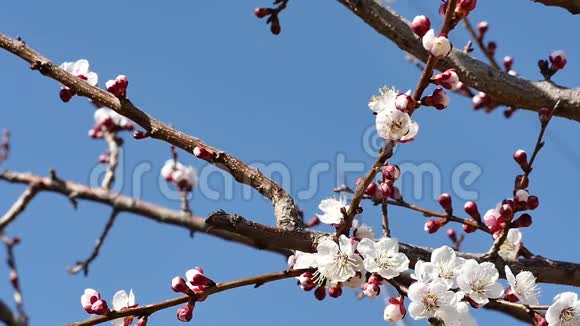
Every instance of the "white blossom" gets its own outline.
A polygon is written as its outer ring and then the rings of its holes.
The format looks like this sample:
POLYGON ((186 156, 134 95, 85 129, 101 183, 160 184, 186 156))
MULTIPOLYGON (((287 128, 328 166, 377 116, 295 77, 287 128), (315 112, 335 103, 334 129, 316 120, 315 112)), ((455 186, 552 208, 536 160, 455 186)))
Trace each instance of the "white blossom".
POLYGON ((522 234, 520 230, 515 228, 509 230, 507 236, 505 240, 500 247, 498 253, 503 259, 508 260, 513 260, 517 258, 517 255, 520 248, 521 238, 522 240, 522 234))
POLYGON ((447 37, 441 36, 435 37, 435 33, 433 29, 431 29, 422 37, 422 43, 425 49, 430 52, 434 56, 440 58, 445 57, 451 52, 452 46, 450 42, 447 37))
POLYGON ((294 269, 300 269, 317 268, 317 255, 312 253, 307 253, 300 251, 296 251, 294 257, 295 257, 295 261, 292 267, 294 269))
POLYGON ((409 114, 401 111, 395 108, 396 109, 386 109, 379 112, 376 117, 376 128, 379 136, 387 140, 403 142, 412 140, 416 135, 419 128, 417 123, 410 118, 409 114))
MULTIPOLYGON (((128 295, 124 290, 119 290, 121 291, 116 292, 112 300, 113 310, 117 311, 121 311, 135 306, 135 297, 132 289, 128 295)), ((132 317, 128 317, 124 318, 119 318, 111 321, 114 326, 121 326, 125 325, 125 319, 130 318, 132 321, 132 317)), ((129 322, 128 324, 130 324, 130 320, 129 322)))
POLYGON ((316 261, 319 273, 331 282, 344 282, 355 275, 362 267, 362 260, 358 254, 354 254, 356 249, 349 238, 342 234, 339 238, 338 244, 334 241, 329 239, 323 240, 317 247, 316 261))
POLYGON ((358 252, 364 257, 364 266, 367 271, 373 273, 377 273, 387 280, 395 277, 408 269, 409 264, 409 260, 403 253, 399 253, 399 245, 396 239, 384 237, 377 242, 366 238, 361 240, 357 247, 358 252))
POLYGON ((499 274, 493 263, 487 262, 479 263, 473 259, 465 261, 456 279, 459 288, 467 294, 473 301, 479 305, 484 305, 488 303, 490 298, 499 298, 503 292, 502 286, 497 282, 499 274))
POLYGON ((539 293, 536 284, 536 279, 532 273, 528 271, 522 271, 515 276, 514 275, 509 267, 510 266, 505 265, 505 271, 506 277, 510 285, 512 294, 516 296, 522 304, 531 305, 537 305, 538 301, 537 297, 539 293))
POLYGON ((172 159, 168 159, 164 164, 162 168, 160 173, 162 177, 168 181, 172 182, 177 185, 183 182, 185 182, 188 186, 192 187, 196 185, 198 179, 196 170, 191 166, 186 166, 183 164, 172 159))
POLYGON ((359 220, 354 219, 352 222, 353 233, 354 237, 355 237, 360 240, 361 239, 367 238, 375 241, 374 232, 372 228, 372 227, 366 224, 362 224, 359 220))
POLYGON ((85 80, 94 87, 98 84, 98 75, 94 72, 89 71, 89 61, 85 59, 81 59, 75 62, 65 62, 60 65, 60 68, 72 74, 73 75, 85 80))
POLYGON ((408 310, 411 316, 415 319, 426 319, 434 317, 439 318, 444 321, 446 325, 451 325, 458 320, 459 316, 457 309, 457 295, 453 292, 448 290, 446 284, 438 279, 430 283, 414 282, 408 289, 408 298, 412 301, 409 305, 408 310))
POLYGON ((398 92, 393 88, 383 87, 379 89, 379 95, 372 96, 368 104, 369 108, 376 113, 378 113, 384 110, 391 110, 396 109, 395 103, 398 92))
POLYGON ((343 215, 341 210, 344 206, 344 209, 348 210, 349 205, 346 205, 346 197, 340 197, 339 199, 331 198, 325 199, 321 201, 318 207, 324 214, 317 214, 321 222, 327 224, 334 224, 339 225, 343 218, 343 215))
POLYGON ((453 249, 447 246, 443 246, 432 251, 430 262, 421 262, 419 265, 419 272, 416 263, 414 278, 425 282, 429 282, 433 280, 440 280, 447 284, 449 289, 457 287, 456 278, 465 260, 464 258, 458 257, 453 249))
POLYGON ((564 292, 554 297, 554 302, 547 311, 545 316, 546 320, 550 326, 576 326, 580 325, 580 302, 576 293, 570 292, 564 292))
POLYGON ((106 120, 110 119, 114 125, 120 128, 124 128, 131 123, 127 118, 108 108, 104 108, 95 109, 94 115, 95 125, 99 125, 103 124, 106 120))

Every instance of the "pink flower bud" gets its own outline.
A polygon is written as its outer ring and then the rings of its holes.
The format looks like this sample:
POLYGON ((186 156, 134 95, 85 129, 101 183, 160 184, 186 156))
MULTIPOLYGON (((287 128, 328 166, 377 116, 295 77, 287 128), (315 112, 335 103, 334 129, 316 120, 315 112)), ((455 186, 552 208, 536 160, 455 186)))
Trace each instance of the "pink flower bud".
POLYGON ((534 326, 548 326, 548 323, 544 316, 543 316, 540 314, 536 313, 534 316, 533 320, 534 326))
POLYGON ((106 164, 104 163, 109 163, 110 161, 110 156, 107 154, 101 154, 98 159, 99 161, 99 163, 106 164))
POLYGON ((367 186, 367 187, 364 193, 367 195, 372 196, 374 195, 377 189, 377 184, 373 182, 367 186))
POLYGON ((532 218, 529 214, 525 213, 527 214, 523 214, 517 219, 513 222, 513 225, 518 228, 525 227, 529 227, 532 223, 532 218))
POLYGON ((395 107, 399 110, 403 112, 408 113, 415 109, 416 105, 416 102, 410 95, 406 94, 400 94, 396 97, 395 102, 395 107))
POLYGON ((11 270, 9 274, 9 278, 10 282, 14 289, 18 289, 19 287, 19 278, 17 273, 13 270, 11 270))
POLYGON ((461 18, 465 17, 475 8, 477 1, 475 0, 459 0, 455 8, 455 17, 457 18, 461 18))
POLYGON ((341 286, 336 286, 338 287, 331 287, 328 289, 328 293, 330 297, 335 298, 337 298, 341 296, 343 291, 341 286))
POLYGON ((138 321, 136 325, 137 326, 147 326, 148 318, 146 317, 141 317, 138 321))
POLYGON ((529 180, 527 176, 524 174, 516 176, 514 184, 514 188, 517 189, 523 189, 527 188, 529 184, 529 180))
POLYGON ((427 221, 424 226, 424 230, 430 234, 432 234, 438 231, 443 224, 444 222, 445 221, 441 219, 435 220, 436 219, 431 219, 427 221))
POLYGON ((437 87, 439 88, 436 88, 431 96, 427 96, 422 99, 422 103, 428 106, 432 106, 439 110, 441 110, 445 109, 448 105, 448 101, 449 101, 448 97, 444 90, 440 87, 437 87))
POLYGON ((93 303, 91 308, 92 312, 93 313, 99 315, 105 315, 109 313, 109 309, 106 302, 100 298, 93 303))
POLYGON ((93 306, 94 303, 101 299, 101 297, 100 293, 93 289, 89 288, 85 289, 83 294, 81 297, 81 304, 87 313, 93 314, 94 313, 93 306))
POLYGON ((449 69, 439 74, 432 78, 432 81, 436 84, 442 86, 447 89, 454 90, 458 89, 459 79, 459 78, 456 72, 456 69, 452 68, 454 69, 449 69))
POLYGON ((527 201, 529 197, 529 193, 527 190, 519 189, 515 191, 514 196, 514 200, 516 204, 516 208, 517 208, 521 205, 519 204, 524 204, 523 207, 520 208, 525 209, 527 205, 527 201))
POLYGON ((413 20, 411 24, 411 28, 415 34, 416 34, 420 37, 423 37, 428 30, 430 29, 431 25, 429 18, 423 15, 419 15, 421 16, 416 16, 413 20))
POLYGON ((481 216, 478 210, 477 204, 476 203, 472 201, 469 201, 464 204, 464 208, 465 212, 471 216, 475 221, 481 220, 481 216))
POLYGON ((523 150, 520 149, 516 151, 513 156, 514 160, 519 164, 521 168, 525 170, 528 166, 527 155, 527 153, 523 150))
POLYGON ((396 165, 385 165, 387 166, 383 166, 382 171, 384 178, 388 180, 392 180, 395 181, 399 179, 400 175, 400 168, 396 165))
POLYGON ((66 103, 70 101, 74 95, 74 93, 70 88, 66 87, 60 89, 59 96, 62 101, 66 103))
POLYGON ((310 291, 316 287, 316 285, 314 281, 313 276, 311 272, 304 272, 299 276, 295 278, 298 280, 298 285, 305 291, 310 291))
POLYGON ((527 205, 528 209, 533 210, 535 210, 539 205, 539 200, 537 196, 529 196, 527 201, 527 205))
POLYGON ((281 30, 281 26, 277 15, 273 15, 271 18, 271 23, 270 30, 272 34, 276 35, 280 34, 281 30))
POLYGON ((512 68, 513 62, 513 58, 510 56, 505 56, 503 60, 504 67, 506 71, 510 71, 512 68))
POLYGON ((472 99, 473 108, 477 110, 478 109, 489 106, 491 103, 491 98, 486 94, 482 92, 477 93, 472 99))
POLYGON ((558 50, 551 53, 549 57, 549 61, 551 62, 552 66, 552 70, 556 71, 564 68, 567 62, 567 59, 565 54, 562 50, 558 50))
POLYGON ((402 198, 402 196, 398 187, 394 186, 393 188, 392 186, 392 193, 390 197, 394 199, 395 200, 401 200, 402 198))
POLYGON ((488 30, 489 29, 489 25, 487 21, 481 21, 483 22, 479 22, 477 26, 479 34, 479 37, 482 39, 485 34, 488 30))
POLYGON ((209 161, 213 159, 213 154, 206 149, 202 147, 195 147, 193 151, 193 154, 197 157, 204 160, 209 161))
POLYGON ((119 98, 123 98, 126 96, 126 92, 128 85, 128 80, 126 76, 124 75, 119 75, 113 80, 108 80, 105 85, 107 90, 114 95, 119 98))
POLYGON ((442 208, 448 213, 452 211, 452 200, 451 196, 447 193, 444 193, 439 196, 438 201, 442 208))
POLYGON ((142 139, 146 138, 150 136, 148 132, 140 130, 136 130, 133 134, 134 139, 142 139))
POLYGON ((178 309, 176 315, 178 320, 184 322, 188 322, 192 320, 193 315, 194 305, 189 303, 186 304, 178 309))
POLYGON ((272 14, 273 10, 270 8, 255 8, 254 13, 257 18, 263 18, 267 16, 272 14))
POLYGON ((314 291, 314 295, 317 300, 321 301, 325 299, 326 295, 326 291, 325 287, 319 287, 314 291))
POLYGON ((186 293, 188 288, 187 287, 185 280, 181 277, 179 276, 177 276, 172 279, 171 286, 174 292, 182 293, 186 293))
POLYGON ((468 224, 463 224, 463 228, 464 232, 468 233, 472 233, 476 231, 477 229, 478 228, 473 225, 476 224, 477 224, 475 220, 471 219, 467 219, 466 221, 470 223, 468 224))
POLYGON ((446 57, 452 51, 452 46, 450 42, 447 37, 442 35, 435 37, 434 31, 435 30, 431 29, 423 36, 422 41, 423 47, 434 56, 438 58, 446 57))
POLYGON ((363 294, 367 297, 369 298, 373 298, 377 297, 380 293, 380 284, 368 282, 364 284, 363 283, 362 290, 363 294))
POLYGON ((383 183, 380 183, 375 194, 376 197, 380 199, 387 198, 389 198, 391 195, 393 191, 393 187, 391 186, 386 182, 381 182, 383 183))
POLYGON ((504 297, 508 302, 512 302, 514 303, 519 301, 519 300, 515 294, 513 292, 513 288, 512 290, 511 286, 508 286, 504 292, 504 297))
POLYGON ((367 282, 373 284, 381 285, 383 281, 383 278, 378 274, 374 273, 369 277, 367 282))
POLYGON ((389 305, 386 306, 384 312, 384 320, 391 323, 395 323, 401 320, 405 317, 406 313, 405 307, 403 303, 403 297, 396 298, 389 298, 389 305))
POLYGON ((457 237, 456 233, 454 229, 448 229, 447 231, 447 235, 452 242, 456 242, 457 241, 457 237))
POLYGON ((488 41, 487 49, 489 53, 491 56, 495 55, 496 49, 497 49, 497 45, 494 41, 490 41, 489 43, 488 41))

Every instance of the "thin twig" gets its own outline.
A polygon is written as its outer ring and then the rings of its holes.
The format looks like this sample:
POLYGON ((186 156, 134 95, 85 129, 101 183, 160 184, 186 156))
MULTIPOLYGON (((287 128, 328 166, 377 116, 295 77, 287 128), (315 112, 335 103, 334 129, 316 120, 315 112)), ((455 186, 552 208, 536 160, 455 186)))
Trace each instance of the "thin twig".
POLYGON ((66 269, 71 274, 75 274, 83 270, 84 275, 87 276, 89 271, 89 266, 97 257, 99 253, 100 249, 113 225, 115 220, 120 212, 120 211, 114 208, 100 236, 96 242, 93 250, 90 256, 86 259, 82 261, 77 262, 76 266, 66 269))
POLYGON ((475 31, 468 18, 469 17, 464 17, 463 20, 465 26, 468 31, 472 37, 476 42, 481 51, 482 51, 489 61, 492 66, 496 69, 501 70, 501 69, 496 60, 494 56, 488 49, 483 42, 483 38, 478 36, 475 31))
POLYGON ((14 247, 21 241, 17 238, 10 238, 3 234, 0 236, 6 247, 7 251, 7 264, 9 268, 10 278, 11 282, 14 292, 14 299, 17 311, 18 311, 18 320, 20 325, 28 325, 28 316, 24 307, 23 297, 20 285, 19 279, 19 275, 17 269, 15 256, 14 251, 14 247))
POLYGON ((388 204, 386 199, 383 199, 382 204, 381 202, 382 218, 382 224, 383 236, 386 237, 390 237, 391 233, 390 230, 388 214, 388 204))
POLYGON ((0 218, 0 233, 8 225, 12 222, 25 210, 27 206, 38 192, 38 185, 35 183, 30 183, 27 188, 13 204, 9 210, 0 218))
POLYGON ((118 142, 116 138, 116 132, 112 131, 104 131, 104 139, 108 146, 109 159, 108 164, 107 170, 104 177, 102 181, 102 189, 110 190, 113 184, 115 178, 115 174, 118 163, 119 151, 120 147, 118 142))
MULTIPOLYGON (((352 221, 359 209, 364 193, 368 186, 376 176, 380 169, 392 155, 396 143, 392 141, 387 141, 381 150, 377 159, 367 174, 357 186, 348 209, 344 217, 344 221, 339 229, 337 229, 337 234, 348 234, 352 225, 352 221)), ((419 101, 424 91, 429 84, 437 58, 430 53, 422 73, 417 83, 413 96, 414 101, 419 101)), ((441 34, 447 34, 452 26, 453 16, 457 0, 449 0, 446 14, 444 22, 441 28, 441 34)))
POLYGON ((285 270, 277 272, 241 279, 229 282, 219 283, 199 294, 190 296, 182 296, 155 304, 151 304, 128 309, 121 311, 113 311, 106 316, 102 316, 84 321, 69 324, 66 326, 86 326, 95 325, 115 319, 130 316, 148 316, 158 311, 194 300, 201 297, 205 297, 228 290, 251 285, 262 284, 298 276, 306 270, 285 270))

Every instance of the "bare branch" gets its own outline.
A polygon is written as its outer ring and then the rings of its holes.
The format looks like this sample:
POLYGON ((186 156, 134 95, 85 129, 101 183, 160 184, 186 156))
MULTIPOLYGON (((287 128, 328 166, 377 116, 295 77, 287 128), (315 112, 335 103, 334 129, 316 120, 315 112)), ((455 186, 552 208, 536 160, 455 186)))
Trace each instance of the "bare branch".
POLYGON ((37 193, 38 192, 38 188, 35 183, 29 183, 28 187, 13 204, 9 210, 0 218, 0 232, 9 224, 13 221, 25 210, 27 206, 37 193))
POLYGON ((19 280, 19 276, 16 265, 16 261, 14 251, 14 247, 21 241, 17 238, 10 238, 3 234, 0 236, 2 241, 5 245, 7 252, 7 263, 9 270, 10 275, 10 279, 14 292, 14 300, 18 313, 18 317, 15 316, 15 325, 28 325, 28 316, 24 307, 23 298, 19 280))
POLYGON ((86 259, 82 261, 77 262, 76 267, 68 268, 67 271, 72 274, 75 274, 83 270, 84 275, 87 276, 89 271, 89 266, 97 257, 99 253, 100 249, 103 244, 119 213, 119 210, 114 209, 110 216, 100 236, 96 242, 93 250, 90 256, 86 259))
POLYGON ((120 147, 118 142, 116 138, 116 132, 105 131, 103 136, 108 146, 109 160, 107 170, 101 184, 104 189, 110 190, 113 184, 115 176, 115 172, 118 164, 119 151, 120 147))
MULTIPOLYGON (((434 67, 441 71, 452 68, 457 69, 457 73, 464 84, 484 92, 500 103, 510 106, 535 111, 545 107, 553 107, 558 100, 562 101, 561 107, 556 115, 570 119, 580 121, 580 89, 562 87, 548 81, 531 81, 504 73, 474 58, 460 50, 454 50, 447 58, 439 60, 434 67)), ((425 62, 429 54, 424 50, 420 39, 411 30, 407 21, 387 6, 380 0, 338 0, 357 15, 378 32, 390 39, 402 50, 410 53, 425 62)))
POLYGON ((206 161, 210 163, 232 175, 236 181, 250 186, 272 201, 278 226, 293 229, 302 227, 302 222, 298 216, 296 205, 290 195, 280 186, 257 170, 251 167, 242 161, 218 149, 208 145, 199 139, 188 135, 165 124, 137 108, 129 99, 117 98, 112 94, 92 85, 60 68, 55 64, 28 46, 23 42, 0 34, 0 47, 12 53, 28 62, 33 70, 37 70, 46 76, 58 81, 68 87, 78 95, 87 97, 94 102, 107 107, 132 120, 142 127, 151 137, 165 141, 190 153, 197 147, 203 148, 211 154, 211 158, 206 161))
POLYGON ((534 0, 532 1, 537 2, 542 4, 546 6, 554 6, 563 8, 570 12, 571 14, 575 15, 580 14, 580 0, 534 0))

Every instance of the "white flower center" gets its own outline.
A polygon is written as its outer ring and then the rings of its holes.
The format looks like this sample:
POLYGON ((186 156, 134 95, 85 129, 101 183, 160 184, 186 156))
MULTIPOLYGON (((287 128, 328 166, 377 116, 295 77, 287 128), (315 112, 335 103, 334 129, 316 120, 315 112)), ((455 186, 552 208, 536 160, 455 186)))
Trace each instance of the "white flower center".
POLYGON ((429 292, 423 297, 422 302, 426 310, 432 312, 439 308, 438 296, 434 293, 433 292, 429 292))
POLYGON ((500 253, 509 254, 513 254, 515 251, 516 253, 516 245, 513 243, 509 241, 505 241, 501 246, 499 251, 500 253))
POLYGON ((329 271, 331 274, 338 275, 342 274, 345 270, 354 270, 356 266, 356 261, 348 256, 348 255, 343 253, 339 253, 334 256, 333 263, 329 271))
POLYGON ((381 269, 391 269, 394 265, 392 261, 392 257, 389 255, 384 254, 379 257, 374 259, 377 264, 381 269))
POLYGON ((475 279, 477 280, 472 280, 470 283, 470 287, 473 292, 476 293, 480 294, 484 294, 486 289, 486 282, 480 279, 475 279))
POLYGON ((579 316, 579 312, 576 311, 571 307, 568 308, 563 310, 562 311, 560 315, 560 320, 564 326, 569 326, 567 325, 573 326, 578 325, 579 320, 576 318, 579 316))
POLYGON ((395 136, 401 135, 403 133, 403 129, 404 123, 405 122, 403 118, 399 118, 401 119, 396 119, 391 122, 392 123, 387 126, 387 130, 388 134, 395 136))

